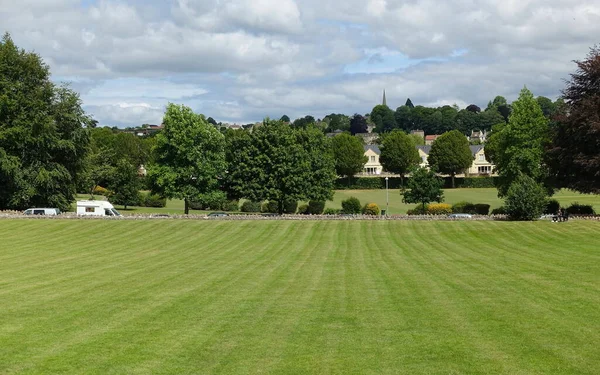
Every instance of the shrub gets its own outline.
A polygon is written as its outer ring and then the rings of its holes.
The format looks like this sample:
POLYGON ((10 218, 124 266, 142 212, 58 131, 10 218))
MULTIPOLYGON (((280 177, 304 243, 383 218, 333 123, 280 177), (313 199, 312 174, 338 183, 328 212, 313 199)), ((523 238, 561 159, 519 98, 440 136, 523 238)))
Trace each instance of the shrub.
POLYGON ((426 213, 430 215, 444 215, 451 214, 452 212, 452 207, 450 204, 442 203, 431 203, 433 204, 429 204, 426 208, 426 213))
POLYGON ((308 204, 308 213, 314 215, 318 215, 322 214, 325 208, 325 202, 323 201, 314 201, 310 200, 308 204))
POLYGON ((479 215, 489 215, 490 207, 490 205, 488 204, 475 204, 475 213, 479 215))
POLYGON ((520 174, 510 186, 507 192, 505 203, 507 212, 511 220, 525 220, 529 221, 538 219, 544 210, 546 198, 546 192, 544 188, 529 176, 520 174))
POLYGON ((252 213, 253 213, 261 212, 261 206, 260 202, 256 202, 250 201, 246 201, 245 200, 241 207, 241 212, 252 213))
POLYGON ((261 212, 264 213, 278 213, 278 203, 274 201, 266 201, 268 202, 264 202, 261 206, 261 212))
POLYGON ((309 205, 305 204, 303 204, 298 207, 298 214, 307 215, 310 213, 309 210, 309 205))
POLYGON ((223 207, 223 211, 226 211, 235 212, 239 211, 239 201, 235 200, 229 200, 231 201, 226 202, 223 207))
POLYGON ((360 214, 362 209, 360 201, 356 198, 355 197, 351 197, 347 199, 342 201, 342 208, 341 212, 345 214, 360 214))
POLYGON ((297 210, 298 206, 298 202, 294 200, 291 200, 284 202, 283 214, 295 214, 297 210))
POLYGON ((502 206, 501 207, 493 209, 491 213, 491 215, 507 215, 507 212, 506 207, 502 206))
POLYGON ((426 214, 427 210, 427 209, 429 205, 425 205, 425 210, 424 210, 422 205, 420 204, 419 204, 413 209, 409 209, 407 212, 408 215, 422 215, 426 214))
POLYGON ((593 215, 596 213, 591 205, 583 205, 576 202, 573 202, 566 210, 568 214, 593 215))
POLYGON ((547 199, 545 205, 544 212, 542 213, 546 214, 550 214, 554 215, 557 214, 560 208, 560 204, 557 200, 553 199, 547 199))
POLYGON ((153 194, 149 193, 147 194, 142 196, 140 200, 141 200, 140 204, 145 207, 147 207, 162 208, 166 206, 166 198, 163 198, 156 194, 153 194))
POLYGON ((373 203, 367 203, 362 209, 362 214, 367 215, 378 216, 380 213, 380 209, 377 204, 373 203))
POLYGON ((93 194, 95 195, 108 196, 109 192, 108 189, 105 188, 101 186, 96 186, 93 190, 93 194))
POLYGON ((473 204, 469 202, 463 201, 456 203, 452 206, 452 212, 455 213, 460 213, 475 214, 476 212, 476 206, 473 204))
POLYGON ((326 208, 323 213, 325 215, 337 215, 341 213, 341 210, 339 209, 330 208, 326 208))
POLYGON ((213 193, 205 194, 201 195, 195 198, 188 203, 190 209, 195 210, 224 210, 227 203, 227 198, 224 192, 218 191, 213 193))

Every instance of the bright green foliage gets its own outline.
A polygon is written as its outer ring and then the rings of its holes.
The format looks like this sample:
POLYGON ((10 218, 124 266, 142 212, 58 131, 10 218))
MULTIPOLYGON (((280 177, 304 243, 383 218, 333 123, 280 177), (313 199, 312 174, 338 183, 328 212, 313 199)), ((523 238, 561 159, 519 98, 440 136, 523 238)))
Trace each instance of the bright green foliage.
POLYGON ((505 206, 507 213, 512 220, 525 220, 529 221, 538 219, 544 211, 546 204, 546 191, 542 186, 529 176, 522 174, 516 178, 507 191, 505 202, 505 206))
POLYGON ((404 175, 419 164, 420 158, 414 142, 413 138, 401 131, 396 130, 382 136, 380 147, 381 149, 380 162, 386 171, 400 175, 403 183, 404 175))
POLYGON ((412 176, 409 180, 408 185, 408 190, 402 192, 404 203, 421 203, 424 212, 426 204, 434 201, 437 202, 442 202, 444 194, 442 189, 443 181, 437 177, 433 171, 428 170, 425 168, 417 168, 412 174, 412 176))
POLYGON ((137 168, 126 159, 124 158, 118 161, 113 174, 109 185, 107 186, 111 193, 110 194, 109 201, 115 204, 124 206, 125 210, 129 206, 133 206, 138 205, 140 198, 139 189, 140 191, 140 179, 137 174, 137 168))
POLYGON ((228 157, 228 185, 237 196, 256 201, 277 201, 279 213, 284 213, 284 203, 288 201, 309 200, 330 200, 333 196, 333 188, 336 176, 331 143, 320 130, 312 126, 301 128, 294 128, 280 122, 266 119, 262 125, 254 129, 252 133, 235 139, 232 144, 236 151, 228 157))
MULTIPOLYGON (((513 111, 508 124, 495 126, 489 141, 486 145, 485 151, 487 160, 491 161, 495 166, 495 170, 499 176, 497 184, 500 198, 506 196, 509 188, 521 173, 533 178, 537 183, 545 183, 548 175, 547 169, 544 164, 544 150, 548 142, 549 136, 548 122, 533 95, 528 89, 524 87, 517 101, 513 102, 513 111)), ((546 190, 551 191, 548 185, 546 190)))
POLYGON ((452 187, 455 187, 454 181, 455 175, 462 172, 471 166, 473 161, 473 156, 470 149, 468 140, 462 133, 457 130, 453 130, 443 134, 435 140, 431 148, 428 158, 428 162, 431 168, 442 174, 449 174, 452 178, 452 187))
MULTIPOLYGON (((417 134, 409 134, 409 137, 411 137, 413 141, 416 146, 421 146, 425 145, 425 142, 424 137, 421 136, 417 134)), ((418 155, 418 152, 417 153, 418 155)))
POLYGON ((359 199, 354 197, 350 197, 347 199, 342 201, 341 204, 342 208, 341 212, 345 214, 357 214, 361 213, 362 208, 359 199))
POLYGON ((7 33, 0 41, 0 209, 23 209, 31 206, 42 207, 56 207, 63 211, 67 211, 73 201, 77 183, 84 168, 84 161, 89 145, 88 127, 93 125, 92 119, 84 113, 78 94, 66 87, 56 86, 50 79, 49 68, 37 54, 18 49, 7 33))
POLYGON ((184 208, 185 214, 189 213, 187 202, 204 194, 209 194, 219 189, 219 179, 224 175, 225 165, 224 136, 204 119, 204 116, 196 114, 188 107, 170 103, 167 107, 163 121, 164 129, 156 137, 156 163, 149 168, 148 175, 153 183, 153 191, 169 198, 183 199, 186 203, 184 208))
POLYGON ((379 206, 375 203, 367 203, 362 209, 362 214, 365 215, 378 216, 380 213, 381 212, 379 206))
POLYGON ((376 105, 373 109, 370 115, 370 119, 376 126, 376 132, 380 133, 384 133, 389 132, 397 128, 396 120, 394 111, 390 109, 387 105, 376 105))
POLYGON ((368 160, 367 156, 364 155, 364 149, 361 140, 357 137, 352 136, 348 134, 340 134, 340 135, 333 137, 331 141, 333 150, 333 155, 335 162, 335 167, 336 173, 340 176, 348 178, 348 182, 350 182, 350 178, 363 170, 364 165, 368 160))

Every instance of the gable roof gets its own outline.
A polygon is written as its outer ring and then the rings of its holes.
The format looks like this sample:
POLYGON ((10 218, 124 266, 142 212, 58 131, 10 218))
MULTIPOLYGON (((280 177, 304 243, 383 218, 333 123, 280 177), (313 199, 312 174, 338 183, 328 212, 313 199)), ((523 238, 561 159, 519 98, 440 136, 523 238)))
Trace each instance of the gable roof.
POLYGON ((480 145, 470 145, 470 149, 473 156, 475 156, 478 152, 484 148, 484 146, 480 145))
POLYGON ((432 146, 430 145, 420 145, 416 146, 418 150, 424 151, 423 152, 427 155, 429 155, 432 146))
POLYGON ((372 150, 374 152, 378 155, 382 154, 381 153, 381 152, 378 145, 364 145, 364 151, 372 150))

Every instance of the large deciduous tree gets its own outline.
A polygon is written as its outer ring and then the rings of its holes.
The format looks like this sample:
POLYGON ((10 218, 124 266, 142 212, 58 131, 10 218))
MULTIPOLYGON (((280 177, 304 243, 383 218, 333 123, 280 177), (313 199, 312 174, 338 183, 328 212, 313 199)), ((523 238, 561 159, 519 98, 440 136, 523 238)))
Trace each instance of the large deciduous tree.
POLYGON ((404 177, 410 170, 418 165, 420 161, 420 158, 414 142, 413 138, 401 131, 396 130, 382 136, 380 162, 386 171, 400 175, 402 187, 404 184, 404 177))
POLYGON ((442 180, 436 176, 434 172, 426 169, 427 168, 416 168, 408 182, 408 190, 400 192, 402 193, 404 203, 421 203, 425 213, 425 205, 431 202, 442 202, 444 197, 442 188, 443 184, 442 180))
POLYGON ((443 134, 433 142, 428 158, 428 162, 431 167, 438 172, 451 175, 452 181, 452 187, 455 188, 455 176, 471 166, 473 161, 473 156, 470 149, 468 139, 462 133, 457 130, 453 130, 443 134))
POLYGON ((167 198, 183 199, 185 214, 189 214, 189 202, 206 194, 211 194, 220 188, 220 179, 224 176, 225 168, 224 136, 216 129, 206 121, 203 115, 196 114, 188 107, 170 103, 167 107, 163 121, 164 128, 156 137, 156 162, 148 169, 148 174, 153 186, 153 191, 167 198))
POLYGON ((550 194, 551 188, 548 182, 548 171, 544 159, 549 133, 548 122, 533 95, 528 89, 524 88, 521 92, 519 98, 512 104, 513 110, 508 123, 495 126, 485 149, 486 159, 492 162, 495 166, 495 170, 499 177, 497 181, 498 192, 500 197, 505 197, 510 186, 521 173, 530 177, 538 183, 544 184, 550 194))
POLYGON ((9 35, 5 34, 0 41, 0 209, 23 209, 29 206, 54 207, 66 212, 74 200, 77 182, 80 178, 85 167, 84 160, 89 148, 89 137, 88 128, 94 125, 93 120, 83 111, 80 98, 75 92, 64 86, 57 86, 51 81, 49 68, 37 54, 18 49, 9 35))
POLYGON ((110 191, 109 201, 115 204, 124 206, 124 210, 129 206, 137 205, 139 201, 139 191, 141 187, 140 180, 137 174, 137 166, 133 164, 125 158, 121 158, 116 164, 114 170, 107 187, 110 191))
POLYGON ((340 135, 333 137, 331 141, 333 150, 333 155, 335 163, 335 168, 337 175, 348 178, 348 184, 350 184, 351 177, 363 170, 364 165, 368 160, 367 156, 364 155, 364 148, 360 139, 354 136, 347 134, 340 134, 340 135))
POLYGON ((371 121, 375 124, 377 133, 382 133, 389 132, 397 128, 395 113, 386 105, 376 105, 373 109, 370 115, 371 121))
POLYGON ((549 157, 553 175, 556 179, 557 186, 569 188, 585 193, 600 194, 600 50, 600 46, 595 46, 590 51, 586 59, 582 61, 576 61, 577 69, 572 75, 563 92, 566 103, 559 106, 556 126, 552 130, 552 144, 549 149, 549 157))
POLYGON ((260 127, 255 128, 251 134, 236 137, 231 143, 237 150, 228 157, 228 184, 237 196, 260 202, 265 200, 277 202, 278 213, 283 213, 286 202, 302 200, 324 201, 332 198, 336 174, 332 148, 330 142, 317 127, 311 126, 304 128, 293 128, 278 121, 266 119, 260 127))

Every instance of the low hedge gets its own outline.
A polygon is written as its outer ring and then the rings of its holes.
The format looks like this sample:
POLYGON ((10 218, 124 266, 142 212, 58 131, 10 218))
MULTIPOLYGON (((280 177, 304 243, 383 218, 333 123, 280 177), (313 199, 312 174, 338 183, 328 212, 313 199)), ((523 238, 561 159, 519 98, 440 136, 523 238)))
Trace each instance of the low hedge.
MULTIPOLYGON (((348 179, 344 178, 337 179, 335 183, 335 190, 363 190, 386 189, 386 184, 385 177, 355 177, 350 180, 350 184, 348 183, 348 179)), ((459 178, 455 178, 455 188, 495 188, 494 183, 497 177, 466 177, 459 178)), ((402 185, 400 177, 389 177, 388 182, 388 189, 400 189, 402 185)), ((452 187, 451 177, 444 177, 444 188, 448 189, 452 187)), ((404 177, 404 185, 406 185, 410 177, 404 177)))
POLYGON ((576 202, 571 204, 572 205, 566 208, 567 213, 571 215, 575 214, 586 215, 593 215, 596 213, 595 212, 592 205, 584 205, 576 202))

